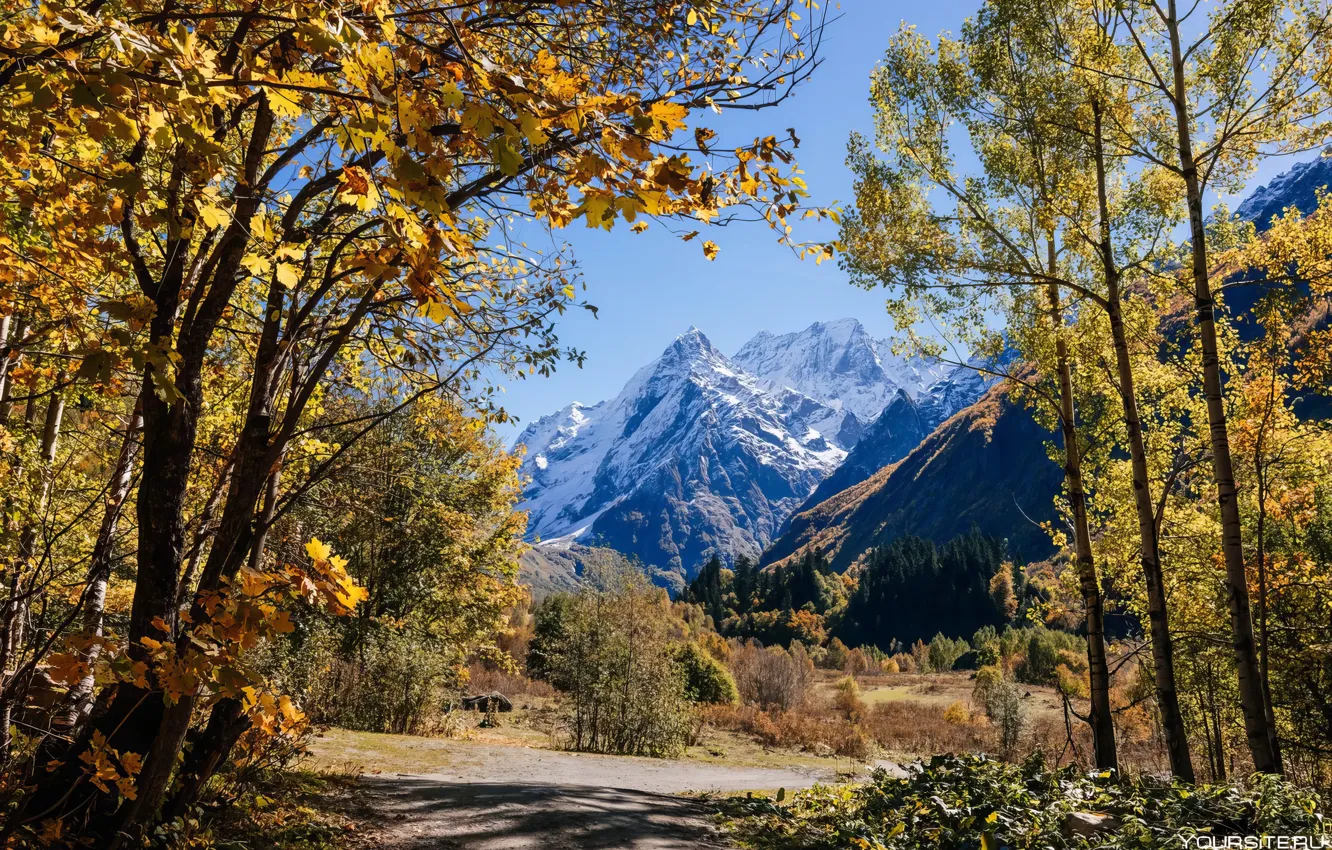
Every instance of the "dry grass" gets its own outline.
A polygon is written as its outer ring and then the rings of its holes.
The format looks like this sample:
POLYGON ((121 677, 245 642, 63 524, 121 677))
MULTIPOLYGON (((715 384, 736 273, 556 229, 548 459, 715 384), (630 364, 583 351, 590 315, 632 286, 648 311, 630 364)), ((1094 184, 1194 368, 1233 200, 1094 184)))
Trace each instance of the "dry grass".
POLYGON ((875 753, 873 742, 862 726, 824 711, 813 712, 807 708, 796 711, 764 711, 752 706, 715 706, 704 710, 705 721, 716 728, 747 733, 767 746, 793 749, 818 754, 834 754, 856 759, 867 759, 875 753))
POLYGON ((1083 725, 1075 719, 1071 744, 1060 697, 1051 687, 1022 686, 1026 723, 1019 745, 1011 753, 1000 753, 999 733, 972 703, 973 674, 963 671, 941 674, 885 674, 859 677, 860 697, 864 705, 849 720, 844 698, 838 694, 838 675, 825 673, 799 711, 761 711, 752 706, 707 710, 704 718, 713 727, 749 736, 766 747, 806 753, 832 752, 859 759, 881 756, 900 762, 941 753, 992 753, 1018 759, 1039 748, 1053 761, 1087 760, 1091 743, 1083 725))

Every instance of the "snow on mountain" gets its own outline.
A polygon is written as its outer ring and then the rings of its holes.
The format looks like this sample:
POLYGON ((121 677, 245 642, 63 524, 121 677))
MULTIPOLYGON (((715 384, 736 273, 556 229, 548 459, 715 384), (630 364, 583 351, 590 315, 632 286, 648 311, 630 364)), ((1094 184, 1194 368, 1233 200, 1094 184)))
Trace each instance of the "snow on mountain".
MULTIPOLYGON (((981 398, 1000 379, 986 370, 992 366, 979 358, 974 358, 965 365, 937 368, 946 369, 941 377, 922 387, 913 395, 905 389, 899 389, 879 416, 866 426, 861 440, 850 450, 846 459, 835 471, 822 481, 798 511, 807 510, 869 478, 883 468, 904 458, 940 425, 981 398)), ((1000 371, 1011 362, 1015 352, 1008 348, 993 367, 1000 371)))
POLYGON ((938 368, 919 359, 893 356, 887 343, 872 338, 858 320, 849 318, 826 322, 816 322, 802 331, 779 335, 761 331, 734 355, 733 360, 772 388, 789 387, 821 402, 834 411, 834 416, 819 429, 846 449, 858 442, 864 427, 875 420, 900 389, 913 399, 942 375, 938 368))
POLYGON ((522 471, 529 479, 523 507, 529 511, 529 533, 546 541, 598 542, 639 557, 646 563, 684 575, 712 551, 757 555, 792 510, 845 456, 845 451, 822 434, 817 425, 835 418, 833 409, 792 389, 769 387, 719 352, 701 332, 693 328, 676 339, 655 362, 638 371, 615 398, 589 407, 576 403, 529 426, 517 440, 528 448, 522 471))
POLYGON ((1273 216, 1281 215, 1287 207, 1294 206, 1306 215, 1317 208, 1317 191, 1326 188, 1332 183, 1332 148, 1318 158, 1297 164, 1265 185, 1257 188, 1236 208, 1235 215, 1240 219, 1253 221, 1259 231, 1264 231, 1269 227, 1273 216))

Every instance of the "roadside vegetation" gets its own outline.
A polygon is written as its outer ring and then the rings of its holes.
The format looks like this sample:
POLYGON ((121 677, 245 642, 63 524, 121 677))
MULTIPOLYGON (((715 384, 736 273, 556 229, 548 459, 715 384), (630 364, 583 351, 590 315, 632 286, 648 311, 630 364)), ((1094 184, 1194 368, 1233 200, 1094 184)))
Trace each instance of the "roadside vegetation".
POLYGON ((1140 778, 1126 781, 1108 772, 1090 775, 1076 767, 1049 768, 1037 754, 1018 765, 981 756, 940 755, 913 765, 904 779, 878 772, 868 783, 853 787, 826 787, 798 793, 785 805, 763 797, 736 797, 722 803, 728 832, 744 847, 783 850, 857 847, 863 850, 958 850, 969 847, 1005 847, 1024 850, 1098 847, 1113 850, 1148 847, 1190 846, 1198 838, 1224 840, 1224 836, 1302 836, 1314 847, 1328 835, 1315 795, 1269 775, 1244 786, 1218 785, 1200 787, 1168 779, 1140 778))

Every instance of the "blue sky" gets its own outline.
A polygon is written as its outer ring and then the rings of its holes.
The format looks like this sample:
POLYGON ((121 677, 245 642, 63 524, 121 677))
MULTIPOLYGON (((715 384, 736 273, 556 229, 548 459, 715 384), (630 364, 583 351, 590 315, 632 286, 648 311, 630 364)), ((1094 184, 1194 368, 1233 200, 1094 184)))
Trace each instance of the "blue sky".
MULTIPOLYGON (((701 329, 720 350, 730 354, 761 329, 787 333, 817 321, 853 316, 877 336, 890 336, 893 328, 884 311, 882 294, 853 287, 835 263, 802 261, 776 243, 775 234, 761 223, 706 229, 697 241, 683 243, 656 224, 643 234, 634 234, 621 224, 609 233, 576 225, 556 236, 571 243, 588 287, 584 297, 599 308, 599 319, 582 310, 571 311, 559 324, 562 341, 588 353, 583 369, 563 362, 554 377, 509 381, 501 403, 522 422, 501 432, 508 442, 528 423, 575 400, 590 404, 615 395, 628 378, 692 325, 701 329), (703 238, 712 238, 722 249, 715 262, 706 261, 699 246, 703 238)), ((939 0, 922 4, 872 0, 847 0, 828 9, 832 18, 823 42, 823 64, 790 100, 770 110, 702 121, 726 138, 783 132, 793 126, 802 143, 797 153, 815 203, 850 202, 851 177, 843 162, 848 135, 854 130, 869 131, 868 76, 892 34, 905 20, 930 37, 945 29, 954 33, 979 4, 977 0, 939 0)), ((1258 185, 1289 167, 1289 161, 1265 163, 1251 185, 1258 185)), ((809 231, 814 238, 830 238, 832 230, 809 231)))

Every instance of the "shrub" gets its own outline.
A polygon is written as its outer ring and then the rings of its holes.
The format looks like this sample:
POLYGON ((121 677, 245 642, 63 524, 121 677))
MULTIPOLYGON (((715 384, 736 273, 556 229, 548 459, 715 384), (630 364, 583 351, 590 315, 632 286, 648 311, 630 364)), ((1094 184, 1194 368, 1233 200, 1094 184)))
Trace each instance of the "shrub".
POLYGON ((766 709, 793 710, 807 701, 814 675, 814 667, 802 647, 796 646, 789 652, 779 647, 763 647, 754 642, 749 642, 732 654, 731 668, 740 696, 744 702, 766 709))
MULTIPOLYGON (((1015 673, 1018 680, 1026 683, 1052 685, 1056 683, 1056 668, 1061 661, 1071 658, 1072 664, 1085 667, 1085 649, 1082 639, 1071 634, 1041 627, 1028 629, 1025 659, 1015 667, 1015 673)), ((1077 670, 1076 666, 1070 668, 1077 670)))
POLYGON ((891 661, 897 665, 899 673, 913 673, 917 672, 917 667, 914 656, 903 652, 899 652, 891 657, 891 661))
POLYGON ((559 624, 542 632, 540 617, 533 645, 541 645, 542 661, 552 683, 565 692, 560 716, 574 750, 671 757, 683 751, 690 731, 691 719, 685 679, 671 639, 677 624, 670 615, 664 592, 652 586, 641 572, 627 567, 600 567, 584 574, 584 586, 560 604, 559 624))
POLYGON ((1002 670, 997 666, 991 665, 980 668, 976 674, 972 697, 975 704, 983 708, 988 702, 994 689, 1003 683, 1004 676, 1002 670))
POLYGON ((952 670, 954 663, 971 648, 965 641, 958 639, 951 639, 941 633, 937 633, 928 646, 928 655, 931 669, 935 672, 947 672, 952 670))
POLYGON ((701 704, 736 704, 740 700, 735 681, 727 669, 711 655, 693 642, 685 642, 677 645, 674 656, 684 678, 686 698, 691 702, 701 704))
POLYGON ((895 674, 901 672, 899 664, 895 657, 891 657, 884 660, 880 665, 880 672, 884 674, 895 674))
POLYGON ((1089 682, 1085 674, 1076 673, 1063 663, 1056 665, 1055 672, 1056 687, 1061 693, 1070 697, 1087 698, 1090 692, 1089 682))
POLYGON ((842 668, 848 675, 853 676, 862 675, 870 671, 872 666, 871 659, 863 649, 858 648, 848 653, 846 660, 842 668))
POLYGON ((838 638, 834 637, 827 647, 820 665, 833 670, 841 670, 845 667, 849 654, 849 648, 838 638))
POLYGON ((702 710, 703 718, 714 727, 749 734, 767 746, 797 748, 813 752, 829 752, 853 758, 867 758, 875 751, 874 739, 861 724, 842 719, 831 719, 801 711, 763 711, 752 705, 737 706, 710 706, 702 710))
POLYGON ((972 719, 970 709, 961 701, 954 701, 944 711, 943 718, 945 722, 957 725, 961 725, 970 723, 972 719))
POLYGON ((1111 774, 1086 774, 1075 766, 1050 771, 1038 757, 1018 766, 980 756, 943 755, 911 765, 904 779, 877 770, 871 782, 850 790, 822 786, 797 794, 789 804, 780 808, 761 798, 733 798, 729 803, 728 829, 746 846, 819 848, 886 847, 902 850, 991 847, 1068 849, 1088 846, 1086 839, 1065 837, 1061 831, 1065 815, 1075 811, 1104 813, 1120 821, 1117 829, 1099 834, 1093 846, 1107 850, 1127 850, 1148 847, 1194 846, 1196 837, 1207 836, 1219 847, 1228 839, 1270 835, 1311 836, 1311 847, 1328 834, 1317 795, 1272 775, 1256 777, 1247 785, 1194 786, 1149 776, 1130 779, 1111 774))
POLYGON ((930 662, 929 651, 929 647, 922 640, 918 640, 911 646, 910 653, 914 663, 914 667, 917 672, 925 673, 932 672, 933 669, 930 662))
POLYGON ((356 637, 356 652, 343 652, 344 637, 324 621, 314 621, 304 631, 299 644, 272 642, 259 650, 267 655, 261 663, 273 679, 293 692, 304 694, 303 708, 313 722, 366 731, 402 734, 435 734, 464 681, 466 669, 447 652, 407 630, 380 623, 368 622, 356 637))
POLYGON ((986 625, 977 630, 973 636, 971 646, 976 653, 978 666, 998 665, 1001 660, 1001 646, 998 634, 994 627, 986 625))
POLYGON ((847 719, 853 721, 858 721, 863 718, 867 710, 867 706, 861 696, 859 685, 853 676, 847 676, 837 683, 834 694, 834 706, 838 713, 847 719))
POLYGON ((907 700, 880 703, 874 706, 863 724, 880 746, 895 754, 911 754, 929 752, 979 752, 990 748, 988 728, 977 724, 959 724, 947 722, 942 713, 933 705, 907 700))

